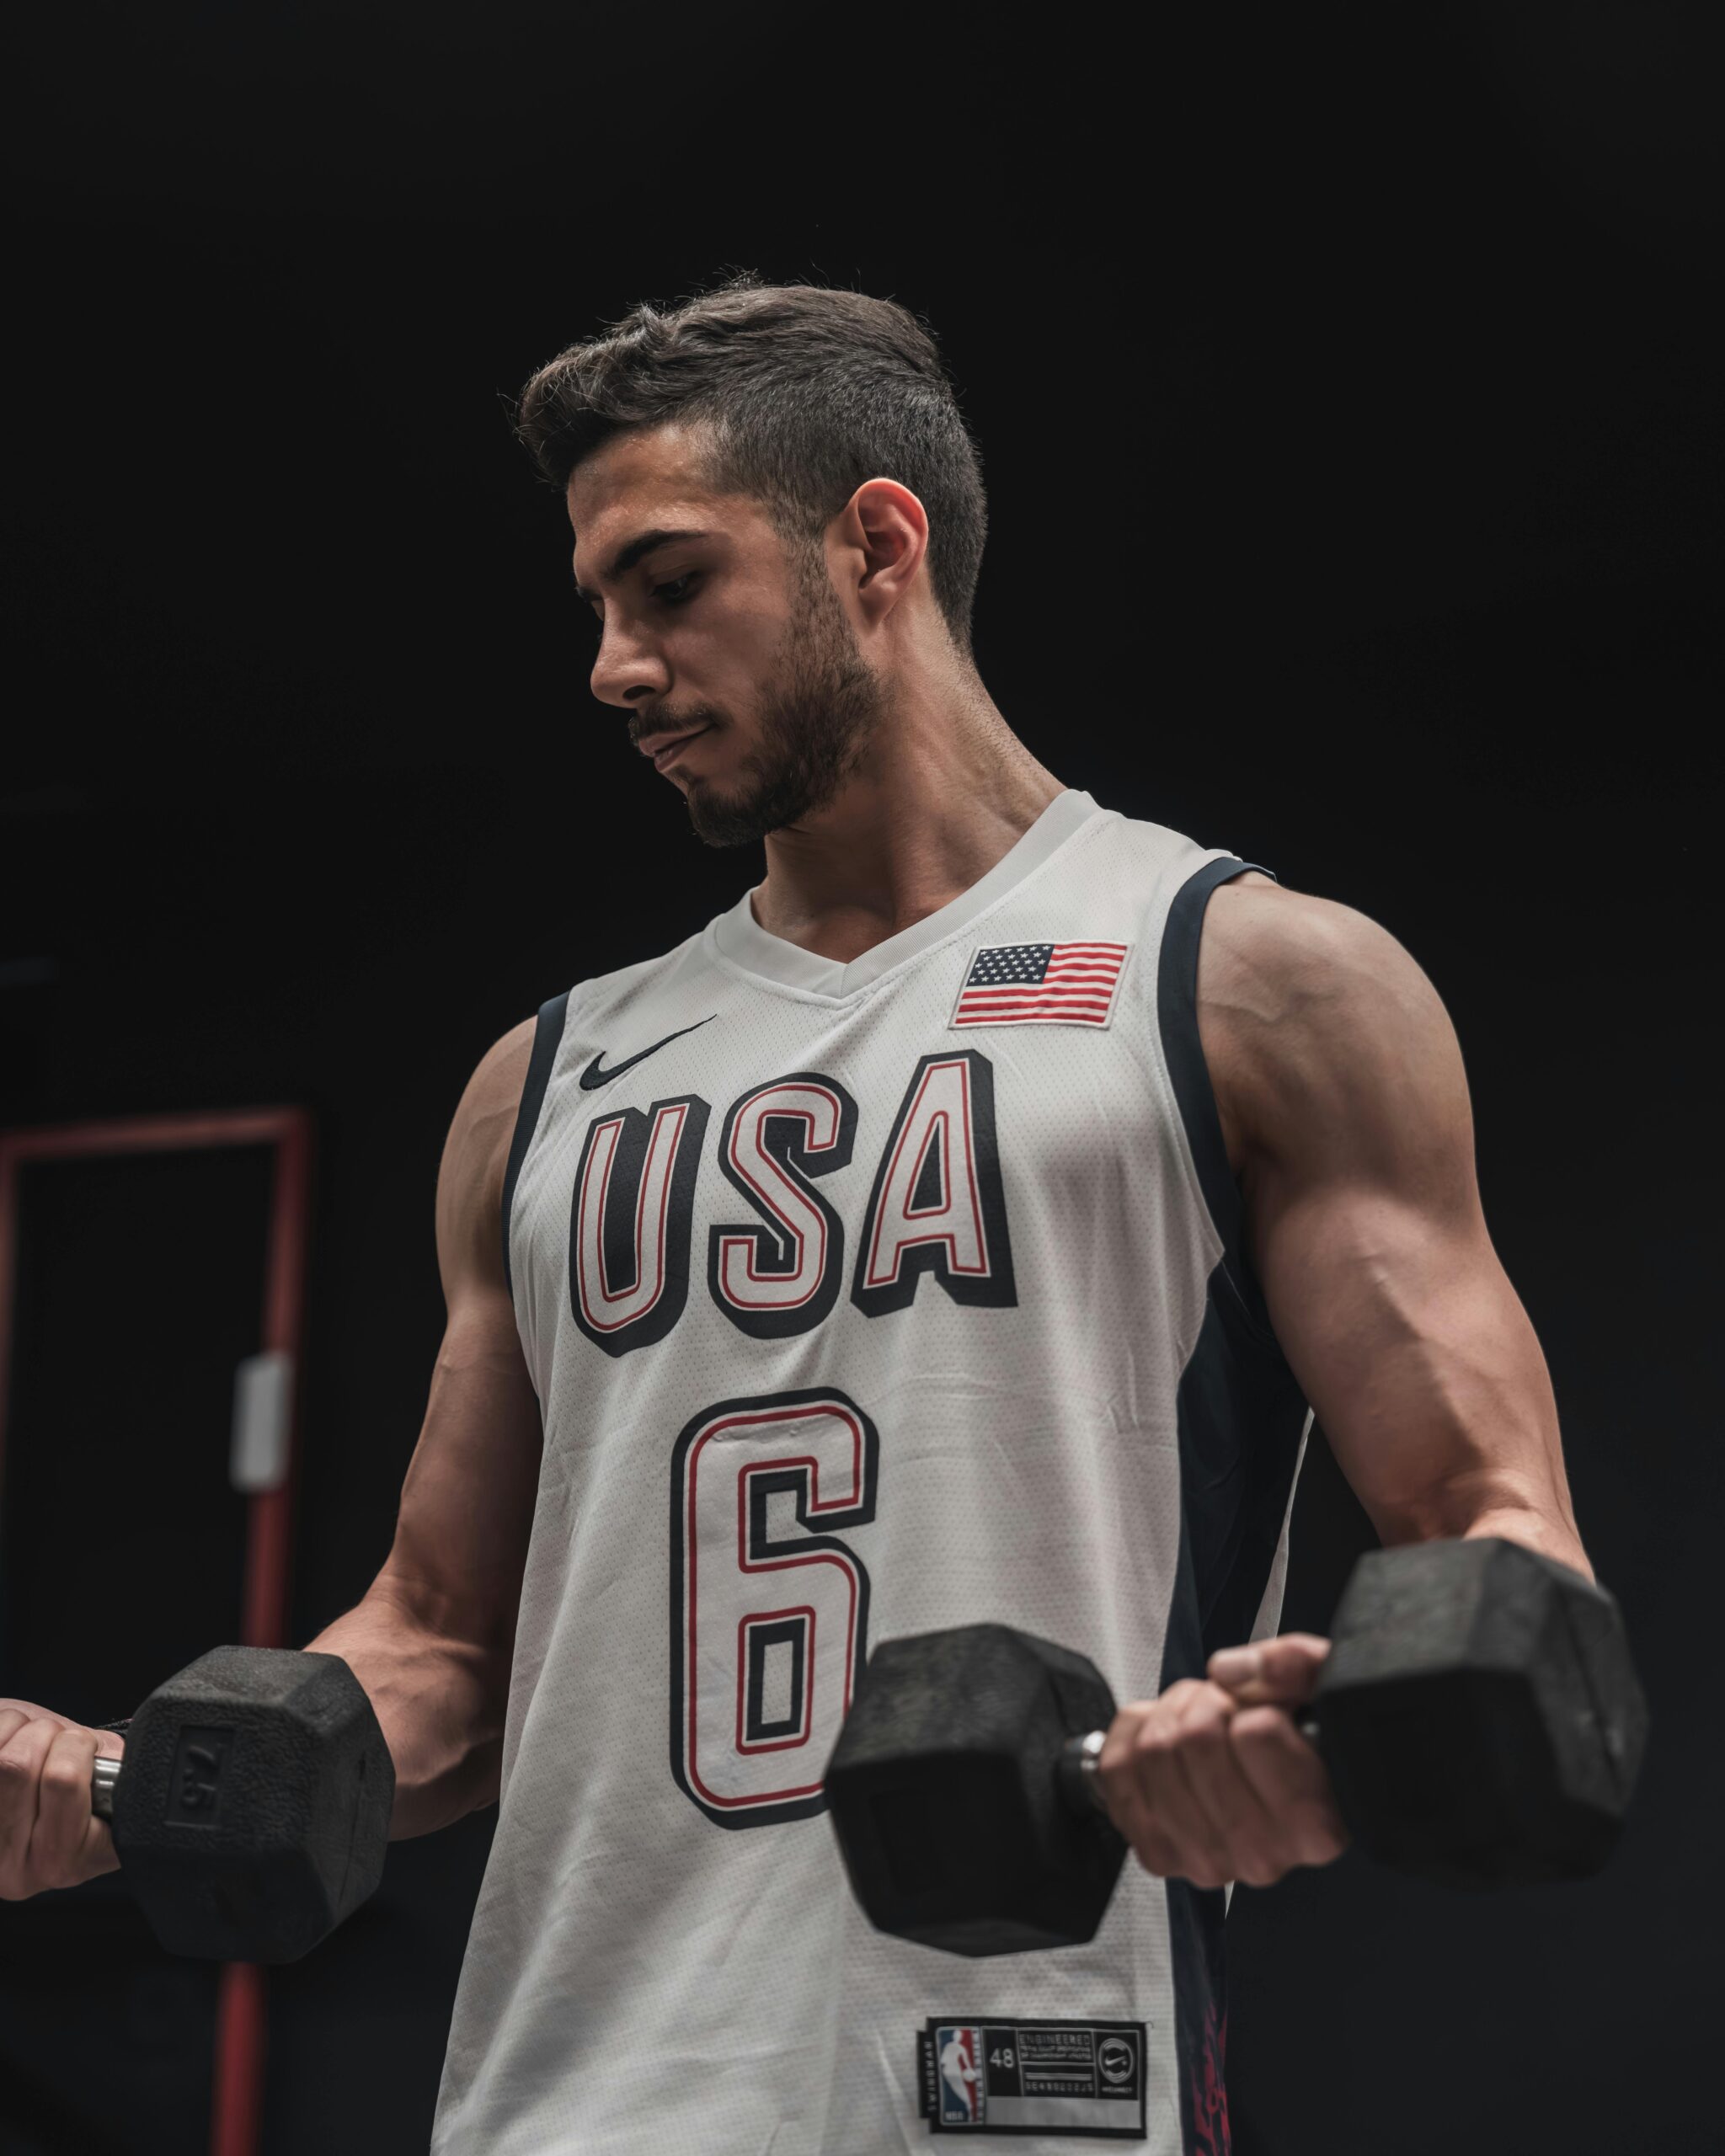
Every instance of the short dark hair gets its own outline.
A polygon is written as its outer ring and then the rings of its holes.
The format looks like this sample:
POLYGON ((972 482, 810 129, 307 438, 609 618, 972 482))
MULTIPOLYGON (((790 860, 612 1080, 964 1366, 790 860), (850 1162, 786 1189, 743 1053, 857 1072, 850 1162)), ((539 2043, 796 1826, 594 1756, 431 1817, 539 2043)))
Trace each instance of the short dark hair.
POLYGON ((929 330, 900 304, 850 291, 800 285, 773 286, 743 272, 667 311, 639 304, 603 336, 569 346, 531 376, 517 403, 516 431, 547 480, 562 489, 579 462, 613 435, 678 420, 711 428, 710 484, 760 499, 779 525, 804 537, 817 537, 858 486, 871 478, 890 478, 916 493, 930 516, 929 568, 933 594, 956 643, 968 654, 971 611, 987 525, 980 458, 929 330))

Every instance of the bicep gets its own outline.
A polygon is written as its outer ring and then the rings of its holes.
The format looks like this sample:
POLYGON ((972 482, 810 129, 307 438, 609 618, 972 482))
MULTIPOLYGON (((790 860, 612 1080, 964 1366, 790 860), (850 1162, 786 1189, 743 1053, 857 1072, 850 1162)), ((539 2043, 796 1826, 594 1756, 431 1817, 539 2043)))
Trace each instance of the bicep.
POLYGON ((1386 1543, 1461 1534, 1519 1518, 1521 1534, 1574 1561, 1578 1555, 1550 1378, 1535 1331, 1490 1241, 1477 1186, 1471 1104, 1455 1033, 1431 982, 1388 932, 1348 910, 1282 893, 1257 904, 1281 910, 1264 936, 1259 968, 1280 975, 1281 992, 1236 998, 1257 1015, 1224 1021, 1230 1053, 1243 1072, 1242 1119, 1248 1132, 1242 1171, 1249 1246, 1278 1337, 1343 1471, 1386 1543))
POLYGON ((501 1260, 500 1203, 502 1174, 531 1038, 531 1023, 505 1038, 482 1064, 456 1113, 440 1171, 436 1207, 438 1255, 446 1305, 446 1326, 435 1364, 423 1425, 405 1477, 394 1541, 377 1586, 408 1602, 421 1621, 441 1634, 504 1653, 512 1641, 537 1481, 542 1440, 538 1406, 525 1361, 501 1260))

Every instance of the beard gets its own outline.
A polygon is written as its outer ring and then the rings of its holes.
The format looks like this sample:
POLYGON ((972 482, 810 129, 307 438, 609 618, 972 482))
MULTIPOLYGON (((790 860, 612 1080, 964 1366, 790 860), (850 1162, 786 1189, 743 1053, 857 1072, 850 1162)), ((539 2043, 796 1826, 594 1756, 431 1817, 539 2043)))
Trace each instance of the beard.
POLYGON ((863 660, 853 630, 826 574, 824 555, 814 549, 799 561, 795 597, 770 677, 758 700, 757 745, 742 760, 740 777, 723 792, 710 780, 692 779, 686 799, 697 835, 712 847, 745 845, 804 819, 828 803, 855 769, 887 705, 887 691, 863 660))

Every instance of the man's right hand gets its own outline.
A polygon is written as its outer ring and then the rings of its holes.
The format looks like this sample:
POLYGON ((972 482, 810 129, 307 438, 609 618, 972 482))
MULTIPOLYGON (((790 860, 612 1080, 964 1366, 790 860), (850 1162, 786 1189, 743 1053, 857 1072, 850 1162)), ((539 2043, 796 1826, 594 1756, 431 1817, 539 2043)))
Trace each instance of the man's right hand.
POLYGON ((49 1710, 15 1699, 0 1698, 0 1901, 20 1901, 45 1890, 69 1886, 120 1867, 109 1826, 92 1812, 93 1764, 97 1757, 122 1758, 125 1741, 115 1732, 91 1731, 49 1710))

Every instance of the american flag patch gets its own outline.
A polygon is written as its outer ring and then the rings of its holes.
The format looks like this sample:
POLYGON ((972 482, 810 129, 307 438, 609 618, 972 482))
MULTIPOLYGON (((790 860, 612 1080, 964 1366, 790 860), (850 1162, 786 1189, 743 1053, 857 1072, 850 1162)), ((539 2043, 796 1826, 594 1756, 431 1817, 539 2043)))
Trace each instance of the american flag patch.
POLYGON ((975 953, 950 1023, 954 1029, 1019 1023, 1054 1023, 1106 1027, 1110 1022, 1121 972, 1130 946, 1118 942, 1072 942, 984 947, 975 953))

